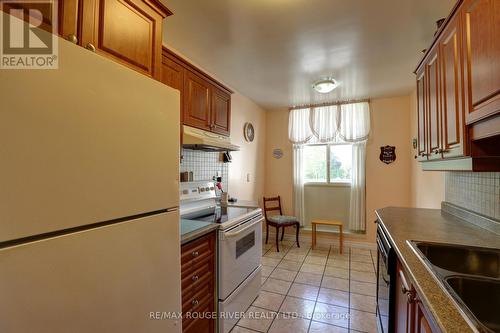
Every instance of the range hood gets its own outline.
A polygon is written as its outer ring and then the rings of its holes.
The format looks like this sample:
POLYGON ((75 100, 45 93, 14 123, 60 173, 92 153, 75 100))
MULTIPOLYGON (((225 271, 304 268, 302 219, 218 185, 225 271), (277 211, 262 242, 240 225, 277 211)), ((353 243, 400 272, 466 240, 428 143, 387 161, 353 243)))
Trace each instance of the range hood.
POLYGON ((187 126, 183 126, 183 148, 187 149, 207 151, 239 151, 241 147, 231 144, 229 137, 224 136, 187 126))

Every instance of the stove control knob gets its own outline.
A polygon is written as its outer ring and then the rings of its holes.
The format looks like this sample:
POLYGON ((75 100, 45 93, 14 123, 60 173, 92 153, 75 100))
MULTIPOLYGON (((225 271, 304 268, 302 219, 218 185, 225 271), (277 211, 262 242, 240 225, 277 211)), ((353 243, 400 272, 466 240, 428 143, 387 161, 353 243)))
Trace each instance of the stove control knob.
POLYGON ((207 187, 205 189, 207 192, 211 190, 209 189, 211 188, 207 187))
POLYGON ((210 191, 213 191, 214 189, 214 187, 210 187, 210 191))
POLYGON ((185 191, 184 189, 182 193, 185 195, 189 194, 189 190, 185 189, 185 191))
POLYGON ((205 188, 200 188, 200 192, 204 192, 205 190, 205 188))

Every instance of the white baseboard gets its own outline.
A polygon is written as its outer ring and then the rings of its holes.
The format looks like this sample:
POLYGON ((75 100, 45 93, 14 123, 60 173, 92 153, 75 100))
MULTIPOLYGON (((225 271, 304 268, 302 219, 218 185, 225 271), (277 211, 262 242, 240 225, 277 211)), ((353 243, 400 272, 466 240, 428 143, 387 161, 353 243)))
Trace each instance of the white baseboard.
MULTIPOLYGON (((348 239, 343 239, 344 246, 371 250, 376 251, 377 249, 376 243, 372 243, 352 240, 348 239)), ((339 244, 338 239, 325 239, 317 238, 317 244, 323 246, 336 245, 338 248, 339 244)), ((284 240, 294 242, 296 241, 296 236, 291 234, 285 234, 284 240)), ((274 244, 275 240, 275 233, 271 232, 270 231, 269 236, 268 244, 274 244)), ((304 243, 311 244, 311 239, 304 240, 303 238, 299 238, 299 243, 304 243)), ((263 231, 263 239, 265 240, 266 233, 263 231)), ((281 238, 281 234, 279 237, 281 238)))

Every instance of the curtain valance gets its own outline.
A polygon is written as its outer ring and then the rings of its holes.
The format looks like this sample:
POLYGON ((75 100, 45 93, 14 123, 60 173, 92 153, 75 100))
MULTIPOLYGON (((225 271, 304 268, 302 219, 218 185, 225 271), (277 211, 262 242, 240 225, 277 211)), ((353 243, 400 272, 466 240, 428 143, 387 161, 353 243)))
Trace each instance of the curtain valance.
POLYGON ((294 144, 303 144, 309 142, 328 142, 341 141, 353 143, 367 141, 370 130, 370 115, 368 102, 358 102, 358 103, 324 106, 311 107, 291 110, 289 114, 289 140, 294 144))

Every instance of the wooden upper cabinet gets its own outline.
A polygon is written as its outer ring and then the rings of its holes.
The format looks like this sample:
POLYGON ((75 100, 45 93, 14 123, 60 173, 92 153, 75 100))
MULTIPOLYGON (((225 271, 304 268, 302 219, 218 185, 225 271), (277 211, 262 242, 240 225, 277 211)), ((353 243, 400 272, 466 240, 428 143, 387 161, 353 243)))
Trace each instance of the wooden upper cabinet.
POLYGON ((231 98, 230 94, 216 87, 212 87, 212 92, 211 99, 212 101, 211 118, 212 131, 220 134, 228 136, 230 133, 230 120, 231 102, 231 98))
POLYGON ((184 77, 185 72, 184 67, 180 64, 168 54, 164 52, 162 58, 161 82, 169 86, 182 92, 183 91, 184 77))
POLYGON ((162 49, 162 34, 163 18, 169 13, 157 7, 159 3, 146 0, 95 0, 93 32, 91 36, 83 36, 82 45, 90 49, 95 48, 97 52, 142 73, 159 80, 161 75, 162 49))
POLYGON ((464 34, 463 38, 465 46, 464 51, 466 62, 467 77, 466 75, 467 88, 468 106, 467 123, 471 123, 500 112, 500 2, 497 0, 465 0, 463 6, 464 34))
POLYGON ((434 159, 442 157, 437 153, 441 147, 441 135, 440 131, 441 123, 440 88, 440 69, 437 49, 436 49, 430 53, 428 62, 426 65, 426 69, 428 78, 427 83, 428 97, 427 101, 428 105, 428 123, 429 155, 429 159, 434 159))
MULTIPOLYGON (((46 31, 52 32, 55 22, 53 22, 54 15, 53 15, 57 8, 55 8, 54 3, 49 3, 45 0, 31 0, 28 2, 4 2, 0 1, 2 10, 7 13, 25 21, 46 31)), ((58 2, 60 6, 62 1, 58 2)))
POLYGON ((211 77, 171 51, 164 47, 163 54, 161 81, 171 87, 180 90, 181 98, 181 118, 182 124, 219 134, 229 136, 230 132, 231 114, 231 91, 211 77))
POLYGON ((90 0, 86 1, 82 0, 65 0, 63 1, 59 1, 59 35, 64 38, 76 44, 82 45, 81 44, 83 32, 87 34, 86 38, 90 39, 92 35, 92 31, 87 26, 83 29, 84 16, 86 22, 93 22, 93 9, 95 6, 95 0, 90 0))
POLYGON ((426 79, 427 79, 425 67, 421 67, 423 68, 417 72, 417 127, 417 155, 419 161, 428 160, 428 137, 427 114, 428 106, 427 101, 428 95, 427 84, 426 79))
POLYGON ((464 140, 465 131, 464 130, 464 106, 465 100, 463 88, 463 72, 461 50, 462 45, 460 32, 461 26, 460 21, 460 17, 455 17, 448 25, 439 44, 439 51, 441 63, 441 99, 442 121, 442 157, 450 157, 463 156, 466 154, 464 140))
MULTIPOLYGON (((162 60, 162 37, 163 19, 172 14, 159 0, 58 0, 57 4, 58 20, 58 30, 53 32, 70 41, 98 53, 150 77, 160 80, 162 60)), ((49 31, 53 31, 52 12, 56 9, 42 0, 31 0, 29 8, 38 9, 42 14, 42 20, 41 28, 49 31)), ((12 9, 23 9, 25 21, 31 20, 26 6, 21 3, 6 3, 3 8, 6 12, 12 9)))
POLYGON ((422 163, 423 170, 500 171, 500 94, 500 29, 500 0, 458 0, 444 23, 438 30, 433 41, 416 69, 418 126, 417 133, 417 156, 420 161, 432 160, 436 163, 422 163))
POLYGON ((210 111, 211 107, 210 102, 211 84, 196 74, 188 71, 185 76, 184 89, 184 104, 183 108, 184 112, 184 124, 206 130, 211 130, 211 122, 210 111))

